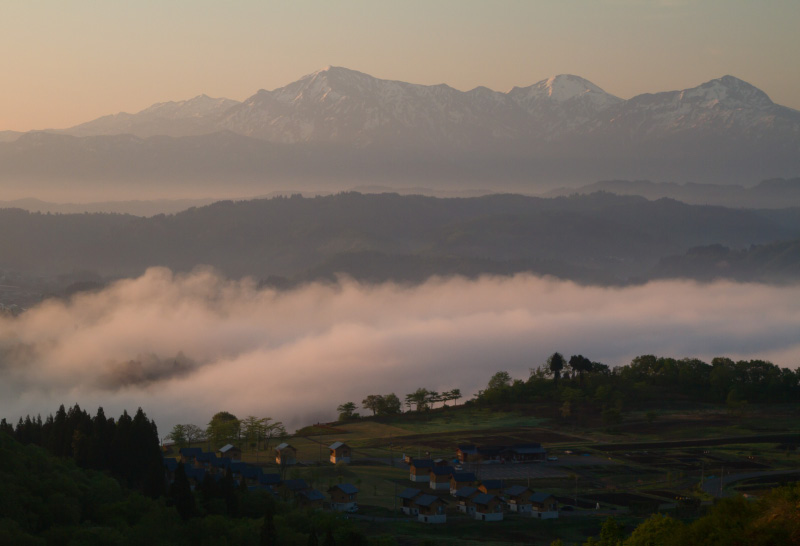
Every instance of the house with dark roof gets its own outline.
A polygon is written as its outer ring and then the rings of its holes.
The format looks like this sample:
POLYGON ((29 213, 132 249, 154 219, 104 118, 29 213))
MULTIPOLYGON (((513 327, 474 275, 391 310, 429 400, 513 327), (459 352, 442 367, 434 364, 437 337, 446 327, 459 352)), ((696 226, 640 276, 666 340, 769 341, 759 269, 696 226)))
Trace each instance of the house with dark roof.
POLYGON ((525 515, 530 515, 532 509, 532 505, 530 501, 530 496, 534 493, 529 488, 521 485, 514 485, 505 489, 503 492, 509 511, 525 515))
POLYGON ((479 490, 484 493, 491 494, 499 496, 502 494, 504 488, 504 484, 502 480, 483 480, 479 486, 479 490))
POLYGON ((503 521, 503 503, 501 498, 494 494, 480 493, 471 499, 475 507, 474 516, 476 520, 483 521, 503 521))
POLYGON ((454 471, 453 467, 447 466, 434 466, 430 468, 429 477, 429 487, 434 490, 450 490, 450 478, 454 471))
POLYGON ((226 444, 217 451, 217 455, 220 457, 229 457, 233 461, 241 461, 242 455, 241 450, 237 447, 231 444, 226 444))
POLYGON ((333 485, 327 490, 331 498, 331 507, 333 510, 347 512, 355 512, 358 510, 357 499, 357 495, 359 491, 354 485, 347 483, 333 485))
POLYGON ((502 455, 506 461, 515 462, 541 462, 546 460, 546 450, 538 443, 530 443, 528 444, 519 444, 508 447, 503 451, 502 455))
POLYGON ((202 455, 202 450, 203 449, 199 448, 186 447, 179 450, 180 458, 180 462, 184 463, 184 465, 194 465, 195 460, 198 455, 202 455))
POLYGON ((185 466, 184 469, 185 474, 190 485, 190 489, 194 491, 196 487, 202 483, 204 478, 206 474, 206 470, 202 468, 196 468, 189 466, 185 466))
POLYGON ((418 509, 418 521, 425 523, 446 523, 445 507, 448 503, 439 497, 427 494, 423 494, 415 499, 414 503, 418 509))
POLYGON ((330 462, 335 464, 340 462, 348 464, 351 462, 351 448, 341 441, 337 441, 329 446, 330 454, 330 462))
POLYGON ((473 472, 453 472, 450 477, 450 491, 451 495, 455 495, 456 491, 465 487, 474 486, 477 482, 477 478, 473 472))
POLYGON ((321 492, 315 489, 307 489, 296 493, 295 500, 299 506, 310 509, 322 509, 325 497, 321 492))
POLYGON ((558 518, 559 514, 558 509, 558 502, 553 495, 545 492, 537 492, 529 497, 532 507, 532 511, 531 515, 540 519, 549 519, 558 518))
POLYGON ((458 490, 455 494, 458 510, 468 515, 473 515, 475 512, 475 506, 471 499, 475 498, 478 495, 482 494, 476 487, 468 486, 458 490))
POLYGON ((411 459, 409 464, 410 474, 410 480, 413 482, 430 482, 430 471, 434 466, 433 461, 429 459, 411 459))
POLYGON ((423 494, 420 489, 412 488, 407 488, 398 494, 402 504, 401 509, 404 514, 409 515, 417 515, 419 511, 418 507, 414 503, 415 499, 423 494))
POLYGON ((518 463, 519 462, 533 462, 544 461, 546 458, 546 450, 538 443, 526 443, 508 446, 503 445, 478 446, 471 444, 465 444, 457 446, 456 456, 460 462, 464 463, 471 462, 481 462, 494 461, 518 463))
POLYGON ((297 463, 297 451, 294 447, 287 443, 281 443, 275 448, 276 458, 276 463, 282 466, 293 465, 297 463))
POLYGON ((275 473, 264 473, 262 472, 258 479, 258 483, 263 486, 267 486, 272 487, 278 486, 281 482, 280 475, 275 473))

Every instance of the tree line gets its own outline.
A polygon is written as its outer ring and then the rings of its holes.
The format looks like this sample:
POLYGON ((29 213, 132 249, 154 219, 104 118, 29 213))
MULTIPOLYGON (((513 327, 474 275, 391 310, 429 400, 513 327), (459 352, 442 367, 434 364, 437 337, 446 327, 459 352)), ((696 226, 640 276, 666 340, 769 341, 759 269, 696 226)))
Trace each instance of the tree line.
POLYGON ((30 415, 20 418, 15 428, 4 419, 0 420, 0 430, 8 434, 23 445, 32 445, 40 446, 56 457, 73 459, 78 467, 109 472, 129 487, 141 491, 154 498, 164 494, 164 473, 158 433, 155 422, 149 419, 140 407, 132 418, 126 411, 116 420, 105 415, 102 407, 98 408, 96 415, 92 417, 76 404, 67 411, 62 403, 55 415, 50 414, 43 420, 40 414, 33 419, 30 415))
MULTIPOLYGON (((454 389, 447 391, 439 392, 425 388, 418 388, 412 393, 406 395, 404 400, 407 411, 424 411, 433 408, 436 403, 442 403, 444 408, 449 401, 456 401, 462 398, 461 389, 454 389)), ((385 416, 401 414, 403 410, 403 405, 399 397, 394 393, 384 395, 374 394, 368 395, 362 402, 361 408, 372 411, 372 416, 385 416)), ((344 421, 359 418, 360 414, 355 411, 359 408, 354 402, 350 401, 337 406, 340 421, 344 421)))
POLYGON ((634 358, 630 364, 613 368, 578 354, 566 359, 561 353, 555 352, 541 365, 530 369, 528 379, 513 379, 507 371, 496 372, 490 379, 486 387, 476 395, 474 403, 492 405, 535 402, 545 400, 555 401, 562 417, 571 417, 580 405, 599 406, 605 421, 610 424, 618 421, 624 408, 653 406, 664 402, 679 401, 725 404, 732 410, 742 410, 748 403, 789 402, 800 399, 800 371, 783 368, 764 360, 735 360, 725 357, 716 357, 709 363, 693 358, 678 359, 651 355, 641 355, 634 358))
POLYGON ((225 411, 215 413, 205 429, 192 424, 176 424, 167 436, 179 449, 197 443, 206 442, 210 449, 216 450, 227 444, 236 444, 243 452, 249 449, 256 451, 268 450, 272 441, 286 436, 287 432, 282 422, 274 420, 270 417, 258 417, 250 415, 243 419, 239 419, 232 413, 225 411))

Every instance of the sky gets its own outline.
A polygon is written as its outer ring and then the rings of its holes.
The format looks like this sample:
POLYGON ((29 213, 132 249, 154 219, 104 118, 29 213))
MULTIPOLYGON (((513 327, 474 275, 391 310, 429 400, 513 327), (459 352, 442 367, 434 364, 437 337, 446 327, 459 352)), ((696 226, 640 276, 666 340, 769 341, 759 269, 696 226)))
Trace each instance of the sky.
POLYGON ((292 430, 311 423, 336 419, 336 406, 351 400, 358 405, 367 395, 395 393, 401 398, 420 387, 441 392, 458 387, 468 400, 498 371, 508 371, 513 378, 525 379, 556 350, 568 357, 577 353, 612 366, 628 364, 637 355, 650 354, 675 358, 696 357, 708 362, 717 355, 736 359, 767 359, 782 367, 797 368, 800 363, 800 287, 720 282, 663 281, 622 288, 583 286, 571 282, 531 276, 432 279, 416 287, 393 284, 365 285, 343 278, 337 283, 311 284, 285 292, 258 289, 253 279, 229 280, 203 268, 177 275, 164 268, 152 268, 140 277, 119 281, 98 292, 80 294, 68 301, 50 299, 14 318, 0 317, 0 415, 14 422, 23 415, 54 412, 59 404, 77 404, 93 414, 100 405, 111 416, 142 406, 164 435, 177 423, 205 425, 218 410, 281 420, 292 430))
POLYGON ((788 0, 404 0, 377 2, 373 0, 293 0, 138 0, 134 2, 95 0, 6 0, 0 4, 0 131, 63 128, 121 111, 136 112, 158 102, 187 99, 201 94, 243 100, 260 89, 276 89, 328 65, 348 67, 377 77, 426 84, 445 83, 463 91, 482 85, 498 91, 531 84, 557 74, 576 74, 625 99, 640 93, 684 89, 730 73, 764 90, 777 103, 800 109, 800 71, 796 65, 800 46, 800 1, 788 0))

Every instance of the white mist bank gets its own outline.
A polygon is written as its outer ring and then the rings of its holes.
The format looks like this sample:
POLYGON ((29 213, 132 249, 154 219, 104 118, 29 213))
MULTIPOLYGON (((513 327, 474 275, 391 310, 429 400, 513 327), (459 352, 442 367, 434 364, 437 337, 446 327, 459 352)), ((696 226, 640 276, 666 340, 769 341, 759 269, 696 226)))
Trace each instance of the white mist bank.
POLYGON ((367 394, 395 392, 401 397, 421 386, 440 391, 459 387, 468 399, 499 369, 521 379, 555 351, 586 356, 613 366, 625 364, 639 354, 709 359, 715 356, 768 359, 783 367, 797 368, 800 358, 800 288, 719 282, 708 284, 675 280, 623 288, 590 287, 534 276, 434 279, 415 287, 386 283, 372 287, 345 278, 336 284, 312 284, 290 291, 258 290, 252 280, 230 281, 206 269, 180 276, 162 268, 152 268, 139 278, 118 282, 97 293, 80 294, 68 302, 49 300, 16 318, 0 318, 0 416, 15 421, 21 415, 54 412, 58 405, 78 403, 92 415, 101 404, 109 416, 141 406, 158 424, 163 437, 176 422, 205 425, 214 413, 223 409, 238 415, 272 416, 294 427, 335 417, 335 406, 349 400, 359 403, 367 394))

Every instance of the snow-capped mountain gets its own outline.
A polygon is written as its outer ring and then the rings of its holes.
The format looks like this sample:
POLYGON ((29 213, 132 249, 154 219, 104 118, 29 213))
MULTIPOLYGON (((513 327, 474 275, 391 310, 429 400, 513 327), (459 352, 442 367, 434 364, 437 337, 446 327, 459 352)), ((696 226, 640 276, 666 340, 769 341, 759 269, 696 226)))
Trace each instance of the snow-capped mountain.
POLYGON ((242 102, 200 96, 190 100, 156 104, 138 113, 107 116, 52 135, 32 133, 0 139, 0 183, 21 185, 59 178, 106 181, 116 179, 158 181, 167 187, 172 183, 248 183, 248 188, 281 181, 281 190, 302 179, 317 187, 330 187, 342 181, 352 184, 472 185, 536 191, 536 183, 583 184, 601 179, 649 179, 692 182, 749 184, 765 179, 800 175, 800 111, 774 104, 762 90, 729 75, 686 90, 639 95, 626 101, 575 75, 560 75, 504 93, 481 87, 464 92, 445 85, 422 85, 380 79, 346 68, 328 67, 275 90, 261 90, 242 102))
POLYGON ((121 113, 105 116, 63 131, 68 134, 79 136, 100 135, 130 134, 144 138, 157 135, 173 136, 178 137, 210 133, 217 130, 216 121, 223 112, 239 102, 225 98, 212 98, 204 94, 188 100, 157 103, 135 114, 121 113))

